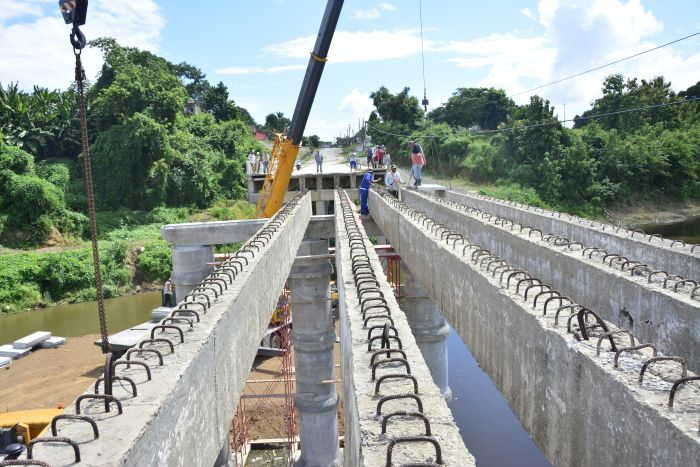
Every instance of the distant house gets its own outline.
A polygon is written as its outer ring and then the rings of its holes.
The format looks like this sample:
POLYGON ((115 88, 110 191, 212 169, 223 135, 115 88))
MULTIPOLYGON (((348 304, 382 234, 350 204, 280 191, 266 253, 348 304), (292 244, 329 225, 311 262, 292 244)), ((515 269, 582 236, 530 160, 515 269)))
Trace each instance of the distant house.
POLYGON ((198 103, 197 103, 195 99, 191 98, 189 98, 186 102, 184 107, 184 111, 185 115, 193 115, 197 114, 201 112, 201 110, 198 103))
POLYGON ((256 140, 261 141, 265 141, 269 138, 268 137, 266 133, 254 127, 253 132, 254 136, 256 140))

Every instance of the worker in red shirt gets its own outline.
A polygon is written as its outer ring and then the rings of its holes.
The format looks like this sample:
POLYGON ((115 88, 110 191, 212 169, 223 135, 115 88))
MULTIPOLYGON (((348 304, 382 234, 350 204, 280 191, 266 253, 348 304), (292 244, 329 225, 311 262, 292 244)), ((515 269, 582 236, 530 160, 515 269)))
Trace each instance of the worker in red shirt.
POLYGON ((412 174, 415 180, 415 187, 421 186, 422 182, 422 170, 426 163, 426 159, 421 146, 416 141, 412 141, 408 144, 410 144, 411 150, 411 155, 410 155, 412 167, 412 174))
POLYGON ((376 150, 375 152, 374 167, 378 168, 382 167, 384 155, 385 153, 384 147, 383 145, 379 145, 376 150))

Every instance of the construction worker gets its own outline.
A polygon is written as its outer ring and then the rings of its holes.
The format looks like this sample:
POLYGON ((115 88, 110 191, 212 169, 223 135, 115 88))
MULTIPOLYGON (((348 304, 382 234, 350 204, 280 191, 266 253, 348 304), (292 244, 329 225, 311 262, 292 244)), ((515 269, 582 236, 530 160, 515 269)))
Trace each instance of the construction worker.
POLYGON ((363 177, 359 187, 360 203, 361 208, 360 213, 362 215, 369 215, 368 200, 369 190, 371 186, 374 181, 372 168, 368 167, 367 171, 363 177))
POLYGON ((316 167, 317 173, 322 173, 323 155, 317 150, 315 155, 316 167))
POLYGON ((384 181, 386 187, 390 194, 391 194, 398 199, 399 197, 399 191, 401 180, 401 178, 396 166, 392 164, 390 171, 386 172, 384 181))
POLYGON ((357 156, 355 152, 353 152, 349 160, 349 163, 351 171, 352 172, 358 168, 357 161, 357 156))
POLYGON ((372 166, 373 162, 373 158, 374 152, 372 147, 368 147, 367 152, 367 168, 373 167, 372 166))
POLYGON ((162 293, 162 306, 169 307, 175 307, 175 300, 172 281, 169 279, 164 282, 162 293))
POLYGON ((415 180, 415 187, 421 186, 422 182, 422 170, 426 163, 426 159, 424 155, 423 151, 420 145, 415 141, 410 141, 411 151, 411 155, 410 155, 412 167, 412 174, 415 180))

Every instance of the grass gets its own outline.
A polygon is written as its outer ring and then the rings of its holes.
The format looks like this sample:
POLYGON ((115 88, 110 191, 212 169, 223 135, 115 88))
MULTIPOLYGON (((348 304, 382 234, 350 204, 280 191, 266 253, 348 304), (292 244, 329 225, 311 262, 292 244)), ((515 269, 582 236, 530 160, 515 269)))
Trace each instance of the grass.
MULTIPOLYGON (((142 280, 147 283, 160 283, 170 276, 171 267, 170 246, 161 238, 160 230, 163 225, 173 223, 233 220, 255 218, 255 205, 242 200, 219 200, 207 209, 198 211, 188 208, 157 208, 151 211, 134 211, 123 209, 116 211, 98 213, 99 244, 104 270, 106 296, 111 297, 130 292, 136 284, 135 279, 142 280)), ((94 284, 89 241, 81 239, 71 245, 23 251, 0 248, 0 314, 26 311, 36 307, 68 302, 72 303, 94 299, 94 284)), ((217 247, 217 251, 236 251, 239 245, 224 245, 217 247)))

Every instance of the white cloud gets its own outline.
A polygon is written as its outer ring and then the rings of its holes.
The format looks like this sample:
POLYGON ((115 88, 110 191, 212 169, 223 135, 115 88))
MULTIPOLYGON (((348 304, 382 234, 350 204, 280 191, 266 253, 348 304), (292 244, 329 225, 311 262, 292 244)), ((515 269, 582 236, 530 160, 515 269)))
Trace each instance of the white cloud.
POLYGON ((381 17, 381 13, 378 8, 366 9, 368 10, 361 9, 355 10, 353 17, 356 19, 377 19, 381 17))
POLYGON ((369 96, 369 93, 362 92, 357 89, 353 89, 350 93, 343 97, 337 111, 347 114, 353 122, 359 118, 365 119, 373 109, 374 111, 374 106, 372 101, 369 96))
POLYGON ((392 12, 398 10, 397 6, 391 3, 387 2, 382 2, 375 7, 368 9, 357 9, 353 14, 353 18, 363 20, 371 20, 380 18, 382 16, 382 12, 392 12))
POLYGON ((288 65, 268 67, 228 67, 216 70, 216 74, 227 75, 243 75, 259 73, 276 73, 297 70, 304 70, 308 66, 301 64, 297 65, 288 65))
MULTIPOLYGON (((538 18, 542 31, 538 35, 526 36, 518 34, 497 34, 465 41, 456 41, 430 45, 433 52, 452 53, 449 61, 459 67, 468 69, 485 68, 488 72, 481 81, 472 85, 502 87, 511 95, 534 87, 653 47, 659 44, 651 39, 663 30, 663 23, 638 0, 539 0, 537 14, 530 10, 520 10, 523 14, 534 19, 538 18)), ((601 83, 606 75, 617 73, 649 79, 660 73, 673 82, 675 89, 683 89, 697 81, 697 67, 700 60, 700 53, 684 56, 670 47, 621 64, 534 92, 549 98, 560 110, 565 103, 569 117, 588 108, 592 100, 600 96, 601 83)), ((523 103, 529 99, 529 95, 516 96, 516 101, 523 103)))
POLYGON ((0 8, 0 20, 7 20, 24 16, 40 16, 42 11, 40 7, 28 2, 18 1, 4 0, 4 4, 0 8))
MULTIPOLYGON (((29 89, 35 84, 51 88, 66 88, 73 78, 74 57, 68 40, 69 26, 64 24, 57 7, 45 10, 41 9, 30 10, 38 14, 26 20, 9 23, 6 17, 0 17, 0 61, 3 65, 0 69, 0 82, 5 83, 17 81, 22 88, 29 89)), ((114 2, 109 0, 94 0, 90 5, 87 24, 81 28, 89 39, 105 36, 114 37, 121 45, 132 46, 157 52, 160 41, 160 33, 166 23, 155 0, 143 0, 137 3, 114 2)), ((94 79, 102 64, 102 58, 98 50, 86 49, 83 60, 89 78, 94 79)), ((38 8, 37 3, 44 4, 48 2, 34 0, 31 6, 38 8)), ((19 2, 27 5, 31 2, 19 2)), ((0 0, 5 3, 9 0, 0 0)))
MULTIPOLYGON (((418 53, 420 45, 418 31, 409 29, 390 31, 379 30, 371 31, 337 31, 333 39, 329 53, 329 60, 334 63, 361 62, 402 58, 418 53)), ((267 46, 263 50, 268 53, 287 58, 306 58, 313 46, 317 36, 306 36, 267 46)))
POLYGON ((520 10, 520 13, 529 18, 533 20, 537 20, 536 19, 535 15, 530 8, 524 8, 520 10))

